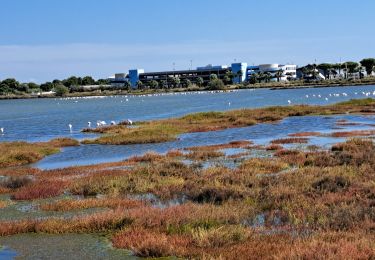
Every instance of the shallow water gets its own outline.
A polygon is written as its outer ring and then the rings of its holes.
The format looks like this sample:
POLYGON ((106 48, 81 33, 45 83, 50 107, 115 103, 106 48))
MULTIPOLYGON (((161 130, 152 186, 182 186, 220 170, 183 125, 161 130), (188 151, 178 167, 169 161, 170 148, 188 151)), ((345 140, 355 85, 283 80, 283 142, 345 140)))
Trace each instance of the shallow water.
POLYGON ((314 104, 319 105, 333 103, 354 98, 364 98, 363 92, 374 92, 375 86, 338 87, 302 89, 272 90, 267 89, 245 90, 222 93, 198 92, 162 95, 132 96, 119 96, 96 98, 64 99, 39 99, 17 100, 0 100, 0 127, 5 128, 5 134, 0 136, 0 141, 9 141, 18 140, 35 141, 46 140, 61 136, 68 136, 78 139, 86 137, 93 137, 93 135, 85 135, 79 131, 86 127, 89 120, 94 126, 97 120, 112 121, 120 121, 129 118, 134 121, 147 120, 180 116, 188 113, 204 111, 219 111, 242 108, 261 107, 275 105, 288 105, 287 101, 291 100, 292 104, 314 104), (330 97, 329 94, 340 93, 339 97, 330 97), (73 124, 73 132, 70 133, 68 124, 73 124), (343 96, 344 91, 348 96, 343 96), (328 96, 328 102, 324 98, 328 96), (310 95, 307 99, 305 95, 310 95))
POLYGON ((125 250, 114 249, 106 238, 92 234, 62 234, 58 235, 38 234, 24 234, 6 237, 0 237, 0 259, 14 259, 15 256, 18 259, 100 259, 139 259, 139 258, 132 256, 129 251, 125 250), (5 249, 1 250, 1 246, 5 246, 5 249))
MULTIPOLYGON (((334 131, 344 131, 371 128, 365 125, 344 126, 339 130, 333 130, 336 126, 337 120, 345 119, 351 122, 374 123, 375 121, 374 116, 346 115, 340 115, 338 116, 315 116, 293 117, 287 118, 278 123, 268 124, 260 124, 248 127, 227 129, 219 131, 183 134, 178 140, 170 142, 154 144, 122 145, 117 146, 113 145, 84 145, 66 148, 60 153, 47 157, 33 166, 43 169, 48 169, 61 168, 76 165, 86 165, 104 162, 110 162, 119 161, 135 155, 141 155, 149 151, 154 151, 160 153, 164 153, 172 149, 180 149, 188 147, 228 143, 232 141, 241 140, 252 140, 255 144, 266 145, 272 140, 279 138, 285 138, 288 134, 300 132, 313 131, 324 133, 328 133, 334 131)), ((330 147, 331 145, 345 140, 344 138, 316 137, 311 137, 309 145, 318 145, 324 148, 330 147)))

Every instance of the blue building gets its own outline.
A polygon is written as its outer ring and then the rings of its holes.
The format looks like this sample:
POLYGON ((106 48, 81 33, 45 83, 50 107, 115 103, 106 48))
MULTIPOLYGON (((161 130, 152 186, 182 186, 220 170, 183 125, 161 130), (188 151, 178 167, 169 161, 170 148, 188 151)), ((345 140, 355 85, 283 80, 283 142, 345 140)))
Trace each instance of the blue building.
POLYGON ((142 69, 135 69, 129 70, 128 74, 121 79, 121 81, 110 79, 114 86, 122 83, 124 79, 128 81, 133 89, 137 88, 139 81, 148 86, 151 81, 158 81, 159 86, 168 87, 173 86, 175 83, 177 78, 181 83, 185 82, 198 83, 198 79, 203 80, 203 84, 208 83, 212 74, 214 74, 220 79, 226 81, 230 76, 233 84, 238 84, 249 80, 254 73, 271 73, 273 78, 278 70, 283 71, 283 75, 277 79, 285 80, 296 77, 296 65, 289 65, 267 64, 256 66, 250 66, 246 63, 240 62, 242 63, 234 63, 230 66, 224 65, 212 66, 214 65, 209 65, 202 67, 198 67, 193 70, 180 70, 153 72, 146 72, 142 69))

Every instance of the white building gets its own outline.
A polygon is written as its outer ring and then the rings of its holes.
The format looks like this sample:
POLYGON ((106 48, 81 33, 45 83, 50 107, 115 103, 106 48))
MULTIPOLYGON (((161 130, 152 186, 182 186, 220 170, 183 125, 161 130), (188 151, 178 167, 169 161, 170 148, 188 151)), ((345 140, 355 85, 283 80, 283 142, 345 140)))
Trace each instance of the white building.
POLYGON ((268 75, 269 77, 269 81, 271 82, 284 81, 292 80, 297 78, 297 66, 295 65, 290 65, 270 64, 260 64, 262 65, 254 66, 248 66, 247 69, 247 80, 248 80, 255 74, 259 76, 261 81, 262 76, 268 75))

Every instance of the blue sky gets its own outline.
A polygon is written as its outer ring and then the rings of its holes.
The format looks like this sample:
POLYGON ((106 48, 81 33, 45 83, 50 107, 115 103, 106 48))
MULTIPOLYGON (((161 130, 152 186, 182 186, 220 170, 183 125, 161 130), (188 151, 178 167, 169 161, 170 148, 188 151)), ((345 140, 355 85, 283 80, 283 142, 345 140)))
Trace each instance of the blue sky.
POLYGON ((229 64, 235 60, 247 62, 251 64, 268 63, 294 63, 300 65, 313 62, 337 62, 341 60, 359 60, 364 57, 375 57, 375 1, 371 0, 348 1, 344 0, 270 0, 264 1, 254 0, 121 0, 0 0, 0 79, 14 77, 22 81, 34 81, 39 82, 76 75, 78 76, 91 75, 97 78, 107 77, 116 72, 124 72, 132 68, 143 68, 148 71, 171 69, 174 62, 176 69, 189 68, 191 59, 194 67, 209 64, 229 64))

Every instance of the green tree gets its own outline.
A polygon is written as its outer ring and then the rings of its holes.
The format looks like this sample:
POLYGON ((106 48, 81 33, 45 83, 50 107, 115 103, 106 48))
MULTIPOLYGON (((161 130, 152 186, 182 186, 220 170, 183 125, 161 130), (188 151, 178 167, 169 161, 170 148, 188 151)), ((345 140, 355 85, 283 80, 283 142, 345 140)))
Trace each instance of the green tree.
POLYGON ((55 95, 61 97, 66 95, 69 91, 69 89, 65 86, 61 84, 59 84, 54 87, 55 95))
POLYGON ((359 63, 350 61, 343 63, 342 66, 345 70, 346 72, 346 78, 348 77, 348 73, 351 74, 355 73, 358 69, 359 63))
POLYGON ((6 83, 0 82, 0 93, 1 95, 5 95, 11 93, 12 91, 6 83))
POLYGON ((184 79, 182 83, 183 86, 187 88, 191 86, 191 81, 188 79, 184 79))
POLYGON ((367 59, 362 59, 360 62, 360 63, 365 69, 368 77, 369 76, 372 74, 372 73, 375 67, 375 59, 373 58, 365 58, 367 59))
POLYGON ((99 79, 94 83, 97 85, 108 85, 109 84, 109 80, 107 79, 99 79))
POLYGON ((27 92, 25 93, 29 92, 29 88, 28 83, 22 83, 20 84, 19 84, 16 90, 22 92, 27 92))
POLYGON ((13 78, 9 78, 4 80, 3 79, 2 84, 7 86, 11 91, 14 91, 18 89, 20 85, 20 83, 16 80, 13 78))
POLYGON ((124 83, 124 88, 128 90, 131 88, 131 85, 129 81, 127 79, 124 83))
POLYGON ((137 88, 139 89, 143 89, 144 85, 142 81, 138 81, 137 84, 137 88))
POLYGON ((159 83, 155 80, 153 80, 149 83, 151 88, 153 89, 157 89, 159 85, 159 83))
POLYGON ((90 76, 86 76, 82 78, 82 82, 81 83, 86 86, 87 85, 93 85, 95 84, 95 80, 90 76))
POLYGON ((159 85, 161 86, 159 87, 163 89, 169 87, 167 85, 167 81, 165 80, 161 80, 159 85))
POLYGON ((69 88, 73 86, 79 86, 80 84, 81 79, 74 76, 72 76, 68 78, 63 80, 62 82, 63 84, 64 85, 69 88))
POLYGON ((229 84, 233 81, 231 79, 228 75, 225 75, 223 79, 223 80, 225 84, 229 84))
POLYGON ((174 88, 177 88, 180 84, 180 79, 177 77, 171 77, 169 81, 174 88))
POLYGON ((29 89, 36 90, 34 89, 39 89, 39 85, 33 82, 29 82, 28 85, 29 89))
POLYGON ((264 74, 264 78, 266 82, 269 82, 271 80, 272 76, 270 72, 265 72, 264 74))
POLYGON ((210 82, 212 80, 218 79, 218 76, 215 74, 211 74, 209 78, 210 78, 210 82))
POLYGON ((198 77, 196 80, 196 84, 200 87, 202 87, 202 86, 204 83, 204 79, 202 77, 198 77))
POLYGON ((207 89, 210 90, 221 90, 225 88, 225 85, 223 81, 219 79, 212 79, 214 80, 210 80, 210 83, 209 81, 207 89))
POLYGON ((258 82, 259 78, 259 73, 254 73, 250 75, 249 82, 251 84, 256 84, 258 82))
POLYGON ((52 90, 54 86, 53 83, 49 82, 45 82, 47 83, 44 83, 40 85, 40 89, 43 91, 50 91, 52 90))
POLYGON ((321 63, 323 64, 319 64, 317 67, 318 69, 323 70, 324 75, 326 78, 326 79, 330 77, 331 70, 333 67, 333 65, 328 63, 321 63))
POLYGON ((275 74, 276 77, 278 82, 280 82, 280 80, 283 75, 283 70, 278 70, 275 74))

